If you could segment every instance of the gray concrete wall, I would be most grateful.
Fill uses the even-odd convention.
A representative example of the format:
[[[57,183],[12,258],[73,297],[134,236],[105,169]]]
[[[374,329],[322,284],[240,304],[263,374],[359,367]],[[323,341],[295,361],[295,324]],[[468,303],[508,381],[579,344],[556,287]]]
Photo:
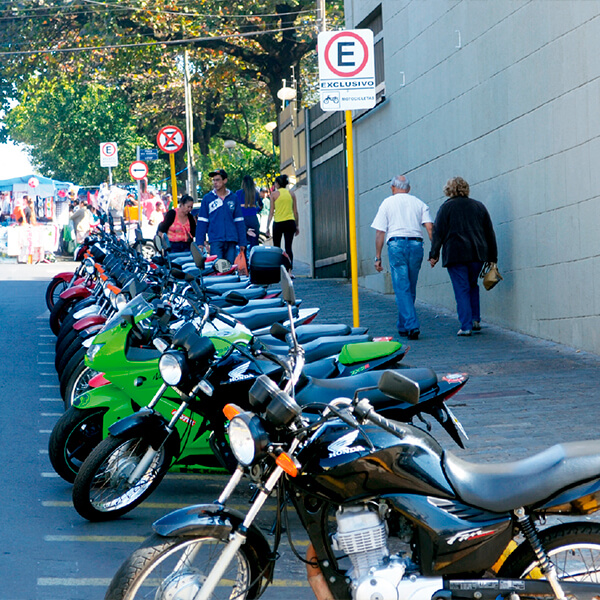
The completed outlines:
[[[360,268],[360,285],[391,293],[389,275],[377,275],[373,267],[374,232],[369,226],[382,199],[389,194],[389,180],[395,173],[408,173],[414,193],[429,204],[434,217],[443,200],[442,187],[450,176],[461,175],[471,184],[471,196],[484,202],[492,215],[499,243],[499,265],[505,280],[491,292],[482,291],[483,318],[522,332],[600,353],[600,238],[597,225],[600,202],[600,2],[595,0],[459,0],[383,0],[386,101],[355,122]],[[446,269],[423,264],[417,296],[432,304],[454,308],[454,300]],[[347,28],[352,28],[380,3],[369,0],[346,0]]]

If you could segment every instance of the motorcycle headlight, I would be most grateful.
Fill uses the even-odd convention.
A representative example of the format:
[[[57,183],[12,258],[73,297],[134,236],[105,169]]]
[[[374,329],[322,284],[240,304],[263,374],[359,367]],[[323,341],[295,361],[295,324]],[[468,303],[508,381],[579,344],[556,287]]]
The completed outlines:
[[[168,352],[163,354],[159,360],[159,371],[161,376],[165,383],[171,386],[177,385],[182,380],[185,370],[186,365],[184,356],[180,353],[174,352]]]
[[[99,343],[101,344],[92,344],[88,349],[86,354],[90,361],[93,361],[98,352],[104,345],[104,343]]]
[[[116,294],[112,293],[110,297],[110,301],[113,308],[118,311],[124,309],[128,302],[127,297],[122,293]]]
[[[243,412],[233,418],[230,422],[228,428],[229,443],[232,451],[239,463],[245,466],[249,466],[257,460],[264,456],[269,442],[267,434],[262,426],[260,419],[252,413],[247,412]]]
[[[86,258],[84,262],[84,266],[85,270],[89,275],[93,275],[95,272],[95,264],[93,260],[89,258]]]

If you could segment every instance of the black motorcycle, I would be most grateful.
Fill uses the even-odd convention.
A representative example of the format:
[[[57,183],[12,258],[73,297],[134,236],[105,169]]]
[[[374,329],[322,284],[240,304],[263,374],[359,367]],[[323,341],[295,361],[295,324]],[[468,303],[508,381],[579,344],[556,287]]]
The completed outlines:
[[[310,584],[318,599],[411,599],[415,600],[553,598],[591,599],[600,597],[600,524],[574,521],[540,530],[536,525],[548,515],[586,515],[597,511],[600,494],[600,441],[560,444],[530,458],[506,464],[475,464],[445,452],[430,434],[412,425],[391,421],[377,413],[359,388],[353,398],[332,400],[326,407],[309,407],[319,412],[319,419],[307,418],[293,396],[294,385],[302,370],[302,353],[292,338],[289,382],[282,389],[267,377],[259,377],[250,391],[251,412],[229,405],[229,443],[240,464],[216,502],[177,510],[154,523],[154,534],[126,560],[112,580],[105,600],[157,599],[258,598],[272,579],[286,510],[292,504],[311,540],[306,560]],[[388,371],[379,379],[378,390],[397,400],[416,402],[420,393],[417,385],[397,371]],[[253,523],[268,497],[276,491],[279,504],[273,546]],[[245,473],[255,481],[257,492],[246,515],[225,505]]]

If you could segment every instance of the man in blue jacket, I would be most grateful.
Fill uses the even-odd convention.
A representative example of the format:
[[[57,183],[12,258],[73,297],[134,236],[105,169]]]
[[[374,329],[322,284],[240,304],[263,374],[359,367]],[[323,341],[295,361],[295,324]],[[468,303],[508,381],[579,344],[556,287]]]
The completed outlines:
[[[239,243],[240,250],[245,250],[246,242],[246,233],[243,215],[235,194],[226,187],[228,177],[223,168],[209,173],[213,184],[213,190],[204,196],[198,214],[196,236],[196,242],[202,249],[205,245],[207,233],[210,246],[210,252],[233,263],[237,255],[236,247]]]

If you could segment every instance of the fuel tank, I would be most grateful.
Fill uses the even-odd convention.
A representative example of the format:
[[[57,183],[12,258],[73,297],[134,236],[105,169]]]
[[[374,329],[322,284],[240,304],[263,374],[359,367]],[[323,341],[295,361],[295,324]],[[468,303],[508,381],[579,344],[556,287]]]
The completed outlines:
[[[335,420],[327,423],[317,430],[307,445],[297,457],[302,466],[300,475],[294,479],[294,484],[309,492],[339,503],[354,501],[376,495],[406,493],[432,495],[441,498],[454,498],[454,493],[443,472],[441,464],[442,448],[431,435],[411,425],[395,423],[405,433],[402,439],[371,424],[364,425],[359,432],[340,421]]]

